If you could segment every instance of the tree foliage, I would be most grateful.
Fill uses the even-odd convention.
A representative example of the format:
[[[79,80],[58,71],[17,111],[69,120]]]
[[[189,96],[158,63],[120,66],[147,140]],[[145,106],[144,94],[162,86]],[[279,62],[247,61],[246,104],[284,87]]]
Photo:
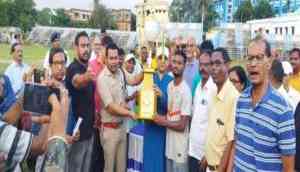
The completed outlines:
[[[254,8],[254,15],[255,19],[261,19],[265,18],[274,17],[275,15],[275,14],[268,0],[260,0],[256,6]]]
[[[254,12],[255,12],[251,2],[250,0],[246,0],[246,2],[245,0],[237,10],[234,15],[234,18],[236,22],[246,22],[246,21],[254,19]]]
[[[96,3],[96,5],[94,1],[94,8],[91,19],[89,23],[91,27],[96,28],[114,29],[116,29],[116,24],[114,19],[110,11],[102,4]]]
[[[218,15],[214,8],[213,3],[211,0],[173,0],[169,12],[170,14],[170,18],[172,22],[202,22],[202,16],[203,14],[204,22],[204,31],[208,31],[211,27],[215,26],[217,20],[219,16]]]

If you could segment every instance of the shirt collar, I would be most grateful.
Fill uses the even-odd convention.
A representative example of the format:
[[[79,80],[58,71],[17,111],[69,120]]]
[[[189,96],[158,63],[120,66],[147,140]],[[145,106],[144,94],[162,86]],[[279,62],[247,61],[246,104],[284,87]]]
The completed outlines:
[[[217,98],[222,101],[224,101],[227,91],[228,92],[232,91],[232,89],[236,89],[233,85],[229,79],[228,77],[224,84],[221,90],[217,95]]]
[[[13,60],[12,63],[14,67],[24,67],[24,64],[23,63],[19,64]]]
[[[119,68],[115,74],[111,73],[111,72],[107,67],[106,65],[105,68],[103,70],[104,75],[111,77],[114,77],[120,74],[120,70]]]
[[[268,84],[268,88],[267,88],[266,92],[259,102],[257,104],[264,102],[266,102],[271,96],[273,92],[274,91],[275,91],[273,87],[272,88],[271,84]],[[253,90],[253,86],[251,85],[242,93],[242,97],[248,98],[252,100],[251,94]]]

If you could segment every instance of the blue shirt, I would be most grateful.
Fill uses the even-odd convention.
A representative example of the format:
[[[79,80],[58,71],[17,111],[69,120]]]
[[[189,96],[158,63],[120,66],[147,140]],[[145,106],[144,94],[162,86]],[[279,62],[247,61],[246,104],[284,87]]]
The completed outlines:
[[[293,111],[285,100],[276,90],[269,86],[266,93],[257,105],[253,107],[251,95],[252,87],[247,88],[240,97],[237,104],[236,121],[235,133],[236,147],[236,151],[234,161],[234,171],[267,171],[278,172],[283,170],[281,156],[295,155],[295,131]]]
[[[199,64],[198,60],[194,59],[193,60],[190,64],[190,62],[186,62],[186,63],[183,75],[184,80],[186,81],[192,92],[194,79],[195,78],[198,73],[199,75]]]
[[[173,79],[170,75],[166,74],[164,74],[161,80],[158,73],[156,73],[153,75],[154,83],[161,91],[162,92],[162,96],[157,98],[157,110],[158,114],[165,115],[167,113],[168,109],[168,98],[167,91],[168,85]]]
[[[24,86],[23,77],[25,73],[29,71],[30,67],[26,64],[22,63],[23,64],[17,64],[17,63],[13,61],[7,68],[5,71],[5,75],[9,78],[13,88],[15,94],[17,94],[21,91]]]

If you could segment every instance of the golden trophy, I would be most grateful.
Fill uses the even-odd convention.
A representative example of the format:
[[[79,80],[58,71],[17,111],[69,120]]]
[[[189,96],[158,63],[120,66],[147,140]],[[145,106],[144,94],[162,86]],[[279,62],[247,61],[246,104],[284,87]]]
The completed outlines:
[[[152,120],[156,114],[157,110],[157,98],[154,91],[154,83],[153,79],[154,69],[148,68],[147,67],[144,71],[144,79],[142,83],[142,87],[139,93],[138,100],[139,104],[138,117],[139,119],[148,120]]]

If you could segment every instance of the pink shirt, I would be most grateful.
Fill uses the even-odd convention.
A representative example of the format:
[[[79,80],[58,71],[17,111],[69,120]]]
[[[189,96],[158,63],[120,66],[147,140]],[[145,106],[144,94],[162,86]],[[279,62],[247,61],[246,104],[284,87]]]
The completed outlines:
[[[102,63],[104,62],[99,61],[97,57],[96,59],[91,60],[89,63],[89,68],[90,68],[92,72],[96,74],[96,78],[94,80],[95,88],[97,88],[96,84],[97,78],[104,68],[106,66]],[[101,102],[99,90],[96,89],[94,97],[95,99],[95,106],[96,114],[95,123],[96,127],[101,127],[101,123],[100,125],[101,120],[99,115],[98,115],[101,111]]]

